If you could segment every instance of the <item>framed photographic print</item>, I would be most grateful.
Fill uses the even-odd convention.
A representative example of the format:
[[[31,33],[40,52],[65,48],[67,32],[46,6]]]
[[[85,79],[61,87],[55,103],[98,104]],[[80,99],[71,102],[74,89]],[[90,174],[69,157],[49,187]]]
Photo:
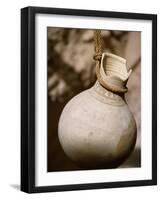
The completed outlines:
[[[62,9],[58,8],[28,7],[21,9],[21,190],[28,193],[109,188],[121,187],[155,185],[157,184],[157,16],[153,14],[145,14],[87,10]]]

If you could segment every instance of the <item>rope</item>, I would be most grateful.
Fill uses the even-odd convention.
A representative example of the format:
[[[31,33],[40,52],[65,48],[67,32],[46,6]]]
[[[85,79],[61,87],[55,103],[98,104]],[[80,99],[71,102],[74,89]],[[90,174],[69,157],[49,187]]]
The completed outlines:
[[[101,85],[102,85],[100,80],[101,78],[100,73],[100,69],[102,54],[102,45],[101,34],[101,30],[95,30],[94,33],[95,51],[95,53],[94,57],[93,57],[96,62],[96,75],[98,80]]]
[[[94,59],[97,60],[101,60],[102,54],[102,45],[101,34],[101,30],[95,30],[94,33],[95,49],[95,54]]]

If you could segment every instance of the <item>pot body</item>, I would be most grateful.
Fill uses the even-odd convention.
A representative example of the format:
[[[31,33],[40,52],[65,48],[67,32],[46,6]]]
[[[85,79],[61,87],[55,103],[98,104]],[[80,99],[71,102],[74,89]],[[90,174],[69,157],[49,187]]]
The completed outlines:
[[[58,128],[58,132],[59,140],[64,151],[68,157],[79,165],[87,169],[98,168],[114,168],[120,165],[129,155],[132,151],[135,145],[136,139],[136,124],[133,116],[128,107],[128,106],[122,97],[106,89],[100,85],[98,80],[93,87],[89,89],[84,91],[76,96],[68,102],[63,111],[60,118]]]

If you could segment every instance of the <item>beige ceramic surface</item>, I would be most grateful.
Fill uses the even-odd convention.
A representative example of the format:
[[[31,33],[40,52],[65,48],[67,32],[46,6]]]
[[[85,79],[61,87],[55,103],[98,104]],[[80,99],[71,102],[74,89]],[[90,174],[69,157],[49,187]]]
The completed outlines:
[[[93,87],[79,94],[69,101],[62,113],[59,121],[58,132],[59,140],[65,153],[66,153],[68,157],[79,165],[88,168],[111,168],[119,166],[129,155],[133,150],[136,140],[136,123],[126,103],[122,97],[102,87],[97,80]],[[101,69],[99,70],[104,70],[104,74],[111,78],[114,77],[118,78],[123,83],[127,80],[131,72],[127,72],[126,66],[126,62],[121,62],[125,60],[117,56],[107,53],[103,54]],[[107,59],[106,63],[104,59]]]

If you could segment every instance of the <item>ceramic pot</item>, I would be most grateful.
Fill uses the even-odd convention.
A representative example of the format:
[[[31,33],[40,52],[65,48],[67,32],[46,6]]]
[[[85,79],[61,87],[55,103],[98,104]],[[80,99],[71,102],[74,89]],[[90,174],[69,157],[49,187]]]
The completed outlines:
[[[131,71],[127,72],[126,64],[126,60],[113,54],[103,53],[101,63],[100,71],[100,76],[102,79],[109,87],[105,88],[99,83],[102,82],[97,80],[93,87],[80,93],[70,100],[64,108],[59,121],[58,130],[58,135],[61,146],[68,157],[78,165],[86,169],[103,168],[114,168],[119,166],[130,154],[135,146],[137,129],[136,128],[136,124],[133,116],[129,109],[127,104],[124,98],[124,94],[127,90],[126,85],[128,79]],[[112,88],[117,89],[117,93],[112,91]]]

